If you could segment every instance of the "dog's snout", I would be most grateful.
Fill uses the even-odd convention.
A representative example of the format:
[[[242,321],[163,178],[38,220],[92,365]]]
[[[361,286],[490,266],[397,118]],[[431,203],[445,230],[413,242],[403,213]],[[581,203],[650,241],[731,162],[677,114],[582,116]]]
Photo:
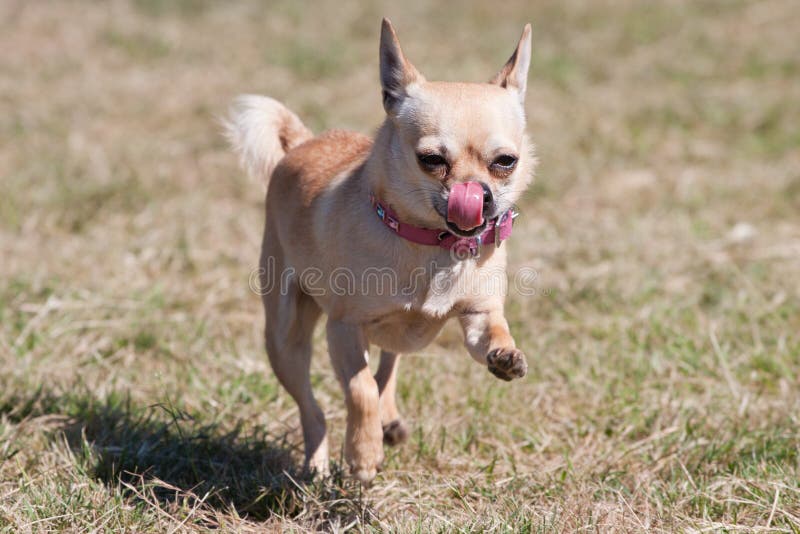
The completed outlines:
[[[480,182],[481,186],[483,190],[483,203],[484,211],[489,211],[493,204],[493,194],[490,187],[484,182]]]

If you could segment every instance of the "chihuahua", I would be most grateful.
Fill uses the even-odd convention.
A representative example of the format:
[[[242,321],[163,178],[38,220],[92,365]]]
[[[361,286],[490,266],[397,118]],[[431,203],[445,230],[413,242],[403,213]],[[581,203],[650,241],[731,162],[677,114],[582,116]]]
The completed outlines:
[[[516,49],[504,67],[487,83],[430,82],[406,59],[390,21],[383,19],[379,52],[382,95],[386,118],[373,139],[354,132],[334,130],[315,136],[294,113],[272,98],[248,95],[237,98],[226,121],[226,134],[249,174],[267,185],[266,213],[259,272],[266,320],[265,347],[274,373],[299,406],[304,440],[306,467],[313,472],[328,473],[329,453],[325,417],[312,392],[309,371],[314,326],[323,313],[327,316],[326,335],[333,368],[344,390],[347,418],[344,452],[353,477],[365,484],[373,480],[383,461],[383,444],[396,445],[409,433],[397,410],[395,395],[399,354],[423,350],[451,317],[459,320],[468,354],[503,381],[525,376],[528,364],[511,335],[503,310],[507,290],[506,253],[503,243],[511,234],[514,204],[531,180],[535,159],[525,128],[524,99],[531,53],[531,27],[526,25]],[[367,362],[371,344],[381,349],[377,372],[373,375]]]

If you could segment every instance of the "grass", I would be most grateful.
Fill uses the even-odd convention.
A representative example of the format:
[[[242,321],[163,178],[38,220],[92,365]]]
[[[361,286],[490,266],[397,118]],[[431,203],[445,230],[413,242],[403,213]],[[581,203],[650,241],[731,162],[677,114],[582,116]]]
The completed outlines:
[[[791,0],[673,2],[505,2],[501,8],[415,1],[403,5],[320,2],[310,11],[293,2],[136,1],[107,4],[9,2],[0,7],[0,48],[0,108],[0,502],[0,532],[345,530],[442,532],[685,531],[800,531],[800,288],[800,136],[798,9]],[[507,305],[508,321],[531,366],[526,380],[502,384],[469,359],[452,324],[427,351],[402,357],[398,396],[412,435],[402,448],[388,450],[384,469],[371,489],[363,491],[340,471],[344,408],[321,331],[316,335],[313,380],[329,420],[336,463],[332,478],[305,480],[298,468],[303,449],[296,408],[278,385],[261,350],[261,304],[248,288],[260,241],[263,193],[243,176],[221,137],[216,119],[239,92],[262,92],[283,100],[317,131],[336,126],[372,131],[382,118],[376,61],[379,19],[390,15],[411,59],[429,78],[485,80],[503,63],[526,20],[534,24],[534,57],[527,104],[529,127],[542,163],[510,246],[512,276],[523,268],[536,271],[533,295],[513,291]]]

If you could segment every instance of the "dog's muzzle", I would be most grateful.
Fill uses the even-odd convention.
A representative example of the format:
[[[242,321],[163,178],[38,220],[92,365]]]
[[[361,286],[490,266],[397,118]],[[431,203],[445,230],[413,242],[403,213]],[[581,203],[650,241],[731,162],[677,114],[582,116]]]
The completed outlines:
[[[483,210],[486,202],[485,198],[486,192],[484,186],[479,182],[473,181],[456,183],[451,187],[448,199],[447,212],[447,221],[464,231],[468,231],[478,227],[484,222]]]

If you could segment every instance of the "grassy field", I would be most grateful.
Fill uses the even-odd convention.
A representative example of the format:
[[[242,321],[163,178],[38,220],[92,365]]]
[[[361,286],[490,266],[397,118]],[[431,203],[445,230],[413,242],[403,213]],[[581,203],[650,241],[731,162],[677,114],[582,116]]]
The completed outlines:
[[[0,532],[242,531],[303,530],[560,532],[567,531],[800,531],[800,38],[800,7],[795,0],[641,1],[376,2],[230,2],[149,0],[98,2],[0,1]],[[512,293],[506,308],[517,342],[528,353],[529,374],[523,381],[501,383],[468,357],[454,324],[424,353],[404,356],[399,383],[400,408],[412,430],[408,443],[388,451],[385,468],[372,488],[363,491],[336,468],[330,481],[306,481],[298,473],[303,447],[295,404],[277,384],[261,347],[261,304],[247,284],[257,261],[263,213],[261,187],[246,180],[220,134],[218,119],[237,92],[262,92],[284,101],[316,131],[339,126],[370,132],[383,120],[376,66],[379,21],[391,16],[410,59],[431,79],[484,81],[504,63],[527,21],[534,27],[534,55],[527,99],[529,130],[542,161],[511,244],[511,275],[523,268],[537,271],[535,296]],[[345,408],[319,331],[312,373],[340,462]]]

